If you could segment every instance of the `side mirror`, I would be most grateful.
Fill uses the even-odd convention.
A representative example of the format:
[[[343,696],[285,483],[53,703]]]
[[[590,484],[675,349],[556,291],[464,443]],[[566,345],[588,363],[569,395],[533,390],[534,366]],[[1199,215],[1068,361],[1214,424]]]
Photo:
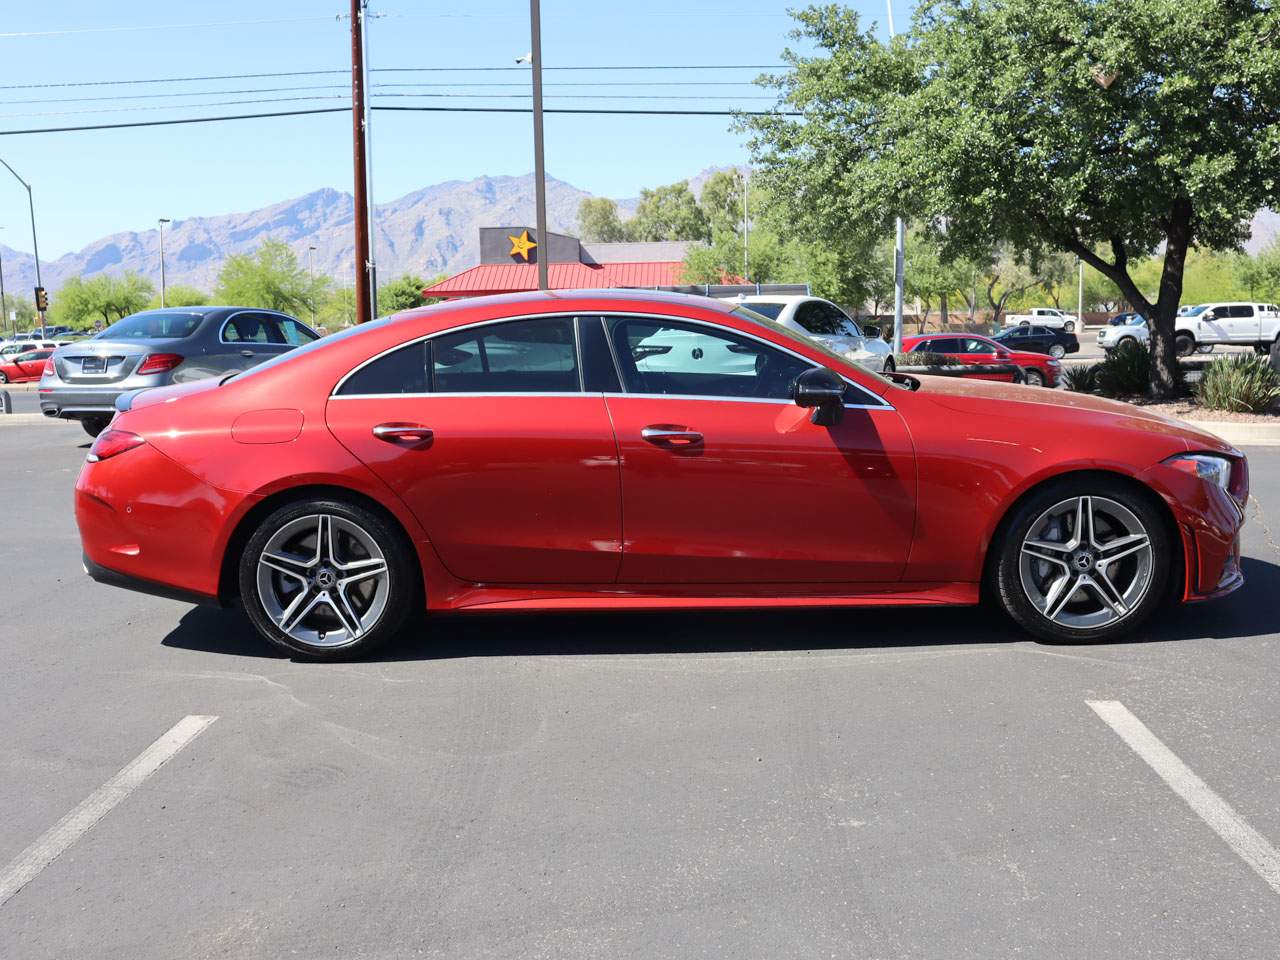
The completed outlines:
[[[876,325],[863,325],[861,328],[865,337],[872,339],[881,339],[883,335],[881,327]]]
[[[839,423],[843,415],[843,403],[846,387],[845,381],[833,371],[823,366],[807,370],[798,376],[793,386],[793,400],[799,407],[813,409],[810,422],[822,426],[833,426]]]

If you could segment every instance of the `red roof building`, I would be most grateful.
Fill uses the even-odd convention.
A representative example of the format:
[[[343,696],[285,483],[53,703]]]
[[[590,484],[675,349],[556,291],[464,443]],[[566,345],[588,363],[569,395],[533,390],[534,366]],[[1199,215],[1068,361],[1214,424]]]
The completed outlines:
[[[630,288],[671,288],[688,289],[682,278],[683,259],[690,244],[686,242],[622,243],[583,243],[574,237],[548,233],[548,282],[551,289]],[[537,290],[537,259],[542,250],[533,231],[525,227],[500,227],[480,229],[480,263],[423,290],[426,297],[458,298]],[[740,278],[730,277],[725,282],[741,284]]]

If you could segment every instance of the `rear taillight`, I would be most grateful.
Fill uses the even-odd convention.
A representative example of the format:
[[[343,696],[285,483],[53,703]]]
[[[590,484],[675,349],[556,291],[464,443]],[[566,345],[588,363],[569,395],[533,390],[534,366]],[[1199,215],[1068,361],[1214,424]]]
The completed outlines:
[[[88,462],[98,462],[118,455],[145,443],[145,438],[131,432],[109,428],[100,434],[95,440],[87,457]]]
[[[182,355],[170,353],[154,353],[146,356],[135,372],[140,375],[167,372],[177,367],[185,359]]]

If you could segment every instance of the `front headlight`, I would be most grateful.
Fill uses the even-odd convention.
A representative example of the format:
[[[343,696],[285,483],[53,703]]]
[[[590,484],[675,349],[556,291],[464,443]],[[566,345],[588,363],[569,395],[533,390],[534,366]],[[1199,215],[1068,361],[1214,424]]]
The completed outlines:
[[[1198,453],[1176,455],[1163,462],[1168,465],[1215,484],[1225,492],[1229,491],[1233,461],[1225,457],[1211,454]]]

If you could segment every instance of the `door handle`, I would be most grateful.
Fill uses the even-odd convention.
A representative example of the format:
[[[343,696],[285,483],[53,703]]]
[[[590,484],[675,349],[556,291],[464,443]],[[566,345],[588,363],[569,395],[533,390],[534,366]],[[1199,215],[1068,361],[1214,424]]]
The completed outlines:
[[[433,430],[419,424],[403,423],[384,423],[373,427],[372,432],[375,438],[391,443],[411,447],[423,447],[429,445],[433,439]]]
[[[656,445],[683,446],[690,446],[702,443],[703,437],[701,433],[681,427],[666,425],[654,425],[641,429],[641,438]]]
[[[240,355],[245,358],[252,358],[256,355],[251,350],[245,349],[240,351]]]

